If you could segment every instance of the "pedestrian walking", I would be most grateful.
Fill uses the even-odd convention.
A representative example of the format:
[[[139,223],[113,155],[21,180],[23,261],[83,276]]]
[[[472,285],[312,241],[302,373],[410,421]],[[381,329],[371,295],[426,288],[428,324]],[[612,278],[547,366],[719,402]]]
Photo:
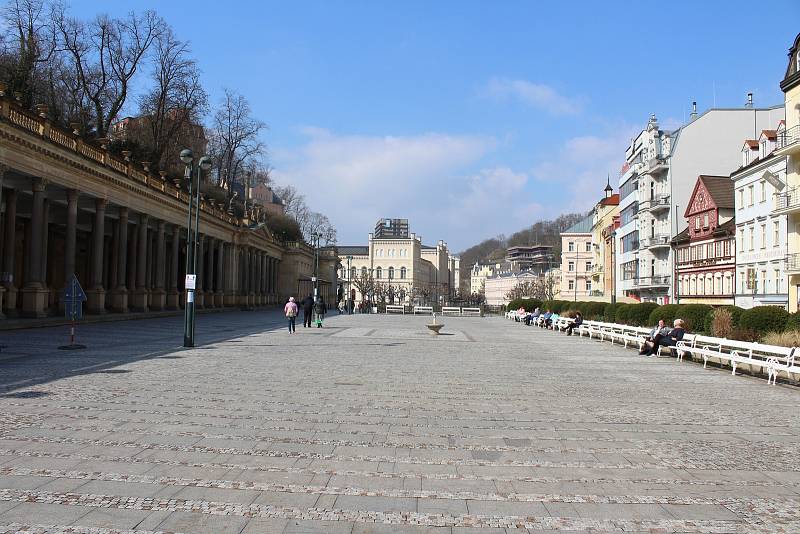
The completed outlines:
[[[312,323],[312,318],[314,303],[315,301],[311,294],[309,294],[301,301],[301,305],[303,312],[304,327],[311,327]]]
[[[314,311],[316,323],[317,328],[321,328],[325,314],[326,314],[327,310],[324,300],[320,294],[314,303]]]
[[[298,307],[295,301],[294,297],[290,297],[284,308],[285,315],[288,321],[289,334],[295,333],[296,329],[296,318],[298,314]]]

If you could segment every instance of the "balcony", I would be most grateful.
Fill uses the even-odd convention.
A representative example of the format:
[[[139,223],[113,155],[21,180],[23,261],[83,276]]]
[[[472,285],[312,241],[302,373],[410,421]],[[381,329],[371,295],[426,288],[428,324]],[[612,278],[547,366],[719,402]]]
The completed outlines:
[[[787,214],[800,211],[800,188],[789,188],[783,192],[775,194],[775,207],[774,212],[777,214]]]
[[[670,236],[667,234],[656,234],[650,237],[640,238],[640,248],[657,248],[670,247]]]
[[[667,275],[655,275],[648,277],[640,277],[634,278],[634,286],[643,288],[670,287],[671,285],[671,276]]]
[[[668,169],[668,165],[664,156],[660,156],[648,160],[647,165],[647,172],[652,175],[657,176],[661,174]]]
[[[668,210],[671,208],[670,195],[666,194],[658,194],[652,198],[641,202],[639,206],[641,211],[646,211],[656,212],[664,210]]]
[[[787,273],[792,274],[796,274],[800,273],[800,253],[787,254],[787,262],[786,269]]]
[[[779,155],[787,155],[800,154],[800,125],[797,125],[780,133],[777,138],[777,147],[775,153]]]

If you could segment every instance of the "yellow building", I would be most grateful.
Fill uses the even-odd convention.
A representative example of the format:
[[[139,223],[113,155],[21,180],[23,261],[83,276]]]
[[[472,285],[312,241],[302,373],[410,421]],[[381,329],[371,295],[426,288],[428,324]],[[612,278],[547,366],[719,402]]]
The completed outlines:
[[[612,263],[613,259],[612,250],[612,240],[607,231],[610,227],[613,232],[615,217],[619,217],[619,194],[614,194],[609,182],[604,191],[604,198],[595,205],[592,214],[592,254],[591,279],[592,295],[604,297],[604,300],[610,301],[613,288],[612,278],[613,274]]]
[[[789,54],[789,62],[785,76],[780,86],[785,95],[785,123],[777,131],[777,147],[776,154],[787,156],[786,173],[787,187],[785,192],[776,195],[776,212],[788,214],[788,244],[787,271],[789,282],[789,312],[798,312],[798,299],[800,299],[800,106],[800,34],[797,35]]]

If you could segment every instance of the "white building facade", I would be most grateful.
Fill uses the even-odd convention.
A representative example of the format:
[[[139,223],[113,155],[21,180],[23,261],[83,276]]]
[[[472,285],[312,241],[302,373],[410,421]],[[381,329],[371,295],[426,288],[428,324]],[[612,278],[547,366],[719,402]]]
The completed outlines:
[[[777,144],[777,135],[775,130],[764,130],[757,139],[747,139],[741,151],[741,168],[730,175],[734,183],[736,228],[736,270],[735,305],[745,308],[772,305],[788,308],[788,288],[786,276],[787,236],[787,214],[774,214],[775,198],[786,189],[786,157],[773,154]]]
[[[674,271],[675,265],[670,240],[686,227],[686,220],[682,216],[699,175],[728,175],[740,166],[740,151],[742,139],[755,136],[760,131],[776,124],[782,114],[782,107],[756,109],[751,107],[736,109],[711,109],[699,116],[695,113],[687,124],[672,132],[660,130],[655,116],[651,116],[646,127],[632,142],[626,151],[626,161],[620,181],[620,227],[617,231],[617,295],[666,305],[674,301],[675,289]]]

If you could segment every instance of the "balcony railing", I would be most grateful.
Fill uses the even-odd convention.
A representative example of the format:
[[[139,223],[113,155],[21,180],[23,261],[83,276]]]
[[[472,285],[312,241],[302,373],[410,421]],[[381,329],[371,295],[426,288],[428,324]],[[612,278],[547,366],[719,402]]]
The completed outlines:
[[[775,194],[775,211],[800,209],[800,189],[796,188],[790,188],[783,192]]]
[[[648,210],[653,211],[667,208],[668,210],[671,206],[670,201],[670,195],[666,194],[659,194],[653,196],[655,197],[640,202],[639,209],[642,210]]]
[[[794,272],[800,272],[800,253],[794,253],[792,254],[788,254],[787,259],[787,271]]]
[[[640,277],[634,278],[634,285],[640,287],[667,287],[671,285],[671,276],[667,275],[654,275],[656,276],[644,277]]]
[[[777,138],[777,149],[779,150],[789,146],[794,145],[800,144],[800,125],[797,125],[780,133]]]
[[[649,173],[653,174],[657,174],[667,170],[668,166],[666,160],[663,156],[659,156],[651,159],[647,161],[647,169]]]
[[[640,238],[640,248],[647,248],[669,246],[670,244],[670,236],[666,234],[658,234],[648,237]]]

